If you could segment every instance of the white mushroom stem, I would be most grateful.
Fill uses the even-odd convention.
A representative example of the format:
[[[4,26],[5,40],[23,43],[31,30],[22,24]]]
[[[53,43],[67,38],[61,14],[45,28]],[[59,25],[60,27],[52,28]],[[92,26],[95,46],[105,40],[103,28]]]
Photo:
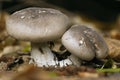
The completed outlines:
[[[79,67],[81,64],[82,60],[76,56],[72,54],[67,58],[73,63],[71,64],[76,65],[74,66]]]
[[[72,54],[73,55],[68,56],[68,58],[64,60],[60,61],[59,62],[59,66],[61,67],[69,65],[73,65],[77,67],[79,67],[81,64],[81,60],[76,56]]]
[[[57,65],[57,59],[56,61],[57,57],[56,59],[55,57],[49,48],[46,43],[31,43],[32,48],[31,53],[31,57],[34,61],[37,66],[41,67],[46,66],[46,67],[50,66],[54,66]]]

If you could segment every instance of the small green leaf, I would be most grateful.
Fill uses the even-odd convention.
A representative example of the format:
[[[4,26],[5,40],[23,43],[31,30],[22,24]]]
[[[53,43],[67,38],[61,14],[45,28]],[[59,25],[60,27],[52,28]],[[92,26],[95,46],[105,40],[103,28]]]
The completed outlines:
[[[31,50],[31,46],[29,45],[27,46],[21,51],[25,52],[29,52]]]
[[[120,72],[120,68],[112,69],[113,68],[108,68],[106,69],[96,69],[97,72],[110,72],[111,73]]]

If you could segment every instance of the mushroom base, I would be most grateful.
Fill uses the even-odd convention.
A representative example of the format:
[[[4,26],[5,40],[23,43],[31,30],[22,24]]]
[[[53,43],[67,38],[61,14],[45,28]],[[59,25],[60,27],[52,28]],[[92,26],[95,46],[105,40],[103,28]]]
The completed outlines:
[[[57,67],[58,66],[63,67],[64,66],[71,65],[80,66],[80,62],[77,57],[72,55],[68,57],[69,58],[59,61],[58,61],[57,57],[53,54],[47,44],[48,43],[31,43],[32,48],[31,53],[31,57],[36,65],[39,67],[43,67],[43,66],[47,67],[52,66]]]

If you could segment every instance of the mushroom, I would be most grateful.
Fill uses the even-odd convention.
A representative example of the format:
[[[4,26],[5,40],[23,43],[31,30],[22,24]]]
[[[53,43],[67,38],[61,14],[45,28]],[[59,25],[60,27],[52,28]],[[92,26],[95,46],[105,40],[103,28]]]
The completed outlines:
[[[42,67],[43,66],[55,66],[59,63],[56,58],[54,54],[52,53],[47,44],[48,41],[51,41],[59,39],[69,27],[69,20],[67,16],[61,12],[57,10],[48,8],[42,8],[33,7],[29,8],[23,9],[19,11],[17,11],[10,16],[9,15],[6,19],[6,27],[9,34],[10,35],[15,38],[18,39],[26,41],[30,41],[31,43],[31,48],[32,46],[31,52],[31,56],[37,65],[38,66]],[[67,60],[66,64],[71,64],[70,59],[69,61]],[[64,66],[63,64],[62,66]]]
[[[96,57],[97,58],[99,59],[104,58],[108,55],[108,47],[102,36],[97,32],[93,29],[82,25],[74,25],[67,31],[66,31],[62,37],[62,42],[65,47],[68,51],[77,56],[82,60],[84,60],[89,61]]]

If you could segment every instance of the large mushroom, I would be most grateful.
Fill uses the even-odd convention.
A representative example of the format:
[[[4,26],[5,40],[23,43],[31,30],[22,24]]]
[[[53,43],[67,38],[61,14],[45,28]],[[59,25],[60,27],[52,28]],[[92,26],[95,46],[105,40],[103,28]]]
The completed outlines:
[[[18,39],[28,41],[32,42],[31,43],[32,48],[31,53],[31,58],[33,58],[35,62],[38,66],[56,66],[59,62],[58,63],[57,59],[53,53],[52,53],[47,44],[48,41],[52,41],[60,38],[69,27],[69,20],[67,16],[61,12],[57,10],[48,8],[42,8],[33,7],[29,8],[23,9],[14,13],[8,17],[6,19],[6,27],[9,34],[10,35],[15,38]],[[68,64],[72,64],[72,62],[68,59],[64,61],[64,63]],[[60,64],[60,66],[65,66],[65,64],[64,65]]]
[[[90,61],[91,60],[96,57],[97,58],[99,59],[104,58],[108,55],[108,47],[102,36],[97,32],[93,29],[82,25],[74,25],[67,31],[66,31],[62,37],[62,42],[63,44],[70,53],[71,51],[71,54],[73,54],[77,56],[82,60]]]

